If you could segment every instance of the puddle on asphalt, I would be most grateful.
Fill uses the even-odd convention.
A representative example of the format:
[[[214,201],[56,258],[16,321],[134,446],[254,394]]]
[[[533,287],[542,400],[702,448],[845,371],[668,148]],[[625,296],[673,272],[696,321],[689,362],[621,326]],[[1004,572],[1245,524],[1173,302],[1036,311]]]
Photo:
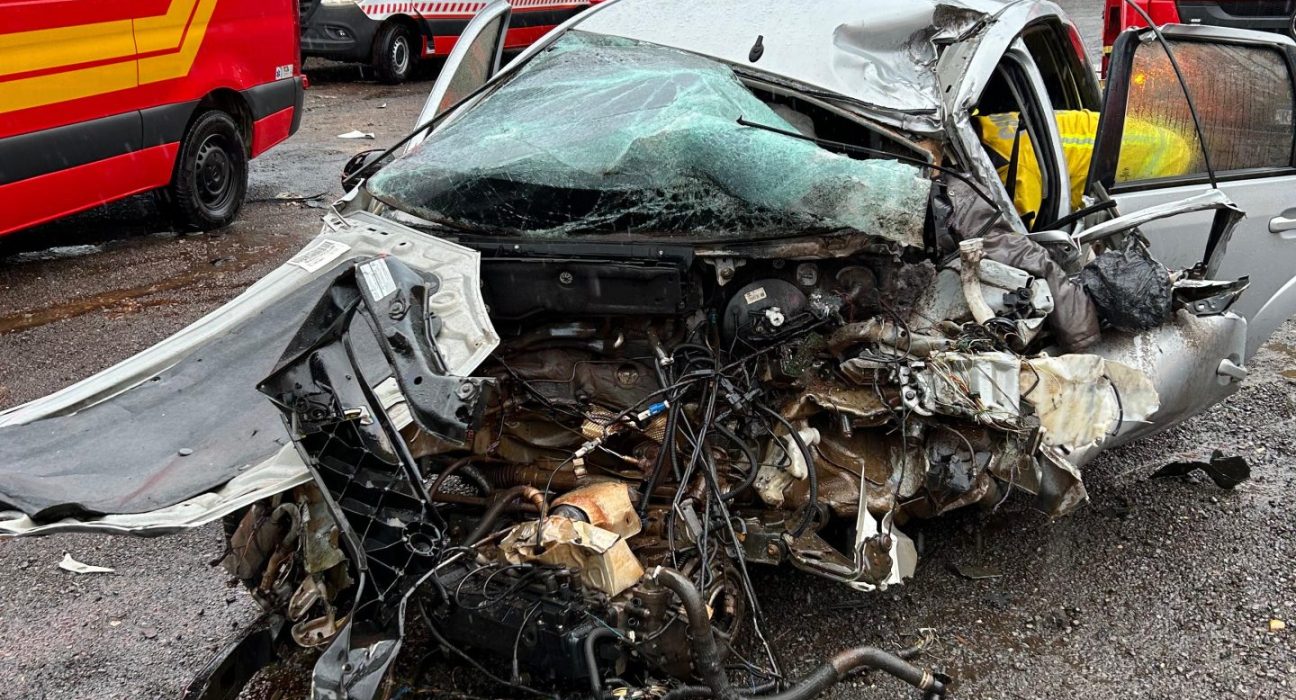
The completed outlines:
[[[1279,371],[1280,376],[1290,380],[1296,381],[1296,347],[1282,342],[1274,341],[1267,343],[1266,347],[1270,350],[1281,355],[1290,361],[1291,366],[1285,369]]]
[[[3,264],[16,264],[47,261],[79,257],[101,252],[107,249],[107,244],[83,244],[76,245],[57,246],[41,250],[31,251],[14,254],[3,260]]]
[[[212,250],[210,258],[206,255],[186,271],[144,285],[115,289],[29,311],[0,316],[0,335],[30,329],[100,311],[112,311],[129,312],[148,307],[164,306],[179,303],[174,299],[143,300],[149,296],[193,286],[230,272],[241,271],[261,261],[260,250],[232,251]],[[30,261],[56,260],[60,258],[37,258]],[[48,253],[56,249],[45,249],[41,254]],[[105,248],[101,247],[96,252],[102,252]]]

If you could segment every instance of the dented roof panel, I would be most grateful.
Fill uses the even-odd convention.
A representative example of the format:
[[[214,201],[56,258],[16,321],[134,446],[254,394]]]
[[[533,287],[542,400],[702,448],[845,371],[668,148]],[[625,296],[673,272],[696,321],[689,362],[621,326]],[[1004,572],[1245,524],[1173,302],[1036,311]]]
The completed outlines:
[[[736,66],[831,93],[887,111],[938,114],[942,104],[935,71],[939,43],[957,39],[981,21],[1011,3],[994,0],[889,0],[861,2],[856,0],[820,0],[798,4],[796,13],[789,13],[787,0],[722,0],[699,2],[688,0],[623,0],[592,14],[578,25],[580,29],[669,46],[709,56]]]

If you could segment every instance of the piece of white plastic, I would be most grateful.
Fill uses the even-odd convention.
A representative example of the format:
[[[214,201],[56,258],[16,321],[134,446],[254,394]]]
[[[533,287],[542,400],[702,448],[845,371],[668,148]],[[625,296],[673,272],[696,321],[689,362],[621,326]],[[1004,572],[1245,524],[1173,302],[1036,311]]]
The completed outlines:
[[[74,559],[70,554],[65,552],[63,559],[58,563],[59,568],[73,573],[80,574],[107,573],[116,573],[113,568],[91,565],[83,563]]]

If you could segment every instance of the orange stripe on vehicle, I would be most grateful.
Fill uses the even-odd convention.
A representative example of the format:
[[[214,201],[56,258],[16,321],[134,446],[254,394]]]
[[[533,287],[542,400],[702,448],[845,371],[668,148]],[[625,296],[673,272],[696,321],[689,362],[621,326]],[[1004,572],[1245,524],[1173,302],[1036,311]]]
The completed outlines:
[[[171,0],[165,15],[73,25],[41,30],[0,33],[0,76],[30,72],[115,58],[128,58],[138,54],[178,47],[185,28],[200,0]]]
[[[57,65],[48,65],[52,59],[28,60],[20,64],[23,70],[15,70],[7,60],[6,48],[11,51],[34,39],[48,38],[48,32],[62,32],[66,30],[88,31],[92,28],[104,29],[105,23],[47,30],[0,35],[0,110],[4,113],[133,88],[139,85],[186,76],[192,67],[218,0],[172,0],[166,14],[134,20],[130,51],[120,57],[121,48],[118,44],[96,40],[94,36],[80,36],[78,41],[97,48],[97,52],[75,52],[75,61],[61,55]],[[40,73],[44,69],[77,66],[56,72]],[[94,60],[109,62],[95,65]],[[15,78],[19,74],[37,73]]]

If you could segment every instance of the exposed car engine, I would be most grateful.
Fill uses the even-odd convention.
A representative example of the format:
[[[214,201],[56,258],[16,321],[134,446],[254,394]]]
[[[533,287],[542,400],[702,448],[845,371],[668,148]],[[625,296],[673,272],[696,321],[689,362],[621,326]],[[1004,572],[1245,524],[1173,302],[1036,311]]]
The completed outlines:
[[[975,503],[994,505],[1018,489],[1035,495],[1041,509],[1062,514],[1085,499],[1077,468],[1067,460],[1156,408],[1156,392],[1137,370],[1097,356],[1038,354],[1058,341],[1052,328],[1067,291],[1048,272],[1022,269],[1053,264],[1041,248],[1019,236],[1014,246],[987,235],[937,264],[902,247],[872,246],[844,256],[789,261],[758,256],[699,256],[690,246],[466,242],[479,253],[484,337],[498,332],[498,345],[469,377],[455,374],[459,346],[474,346],[459,293],[476,285],[417,270],[394,258],[375,258],[341,272],[261,388],[277,405],[317,481],[247,512],[232,534],[226,566],[253,587],[265,607],[284,616],[298,645],[324,648],[313,682],[341,697],[367,697],[385,676],[409,624],[422,622],[436,643],[514,691],[613,697],[739,697],[732,674],[768,697],[811,697],[860,666],[884,669],[933,698],[943,695],[948,678],[878,649],[850,649],[801,681],[784,677],[768,640],[750,567],[785,564],[866,591],[894,586],[913,573],[917,554],[904,523]]]

